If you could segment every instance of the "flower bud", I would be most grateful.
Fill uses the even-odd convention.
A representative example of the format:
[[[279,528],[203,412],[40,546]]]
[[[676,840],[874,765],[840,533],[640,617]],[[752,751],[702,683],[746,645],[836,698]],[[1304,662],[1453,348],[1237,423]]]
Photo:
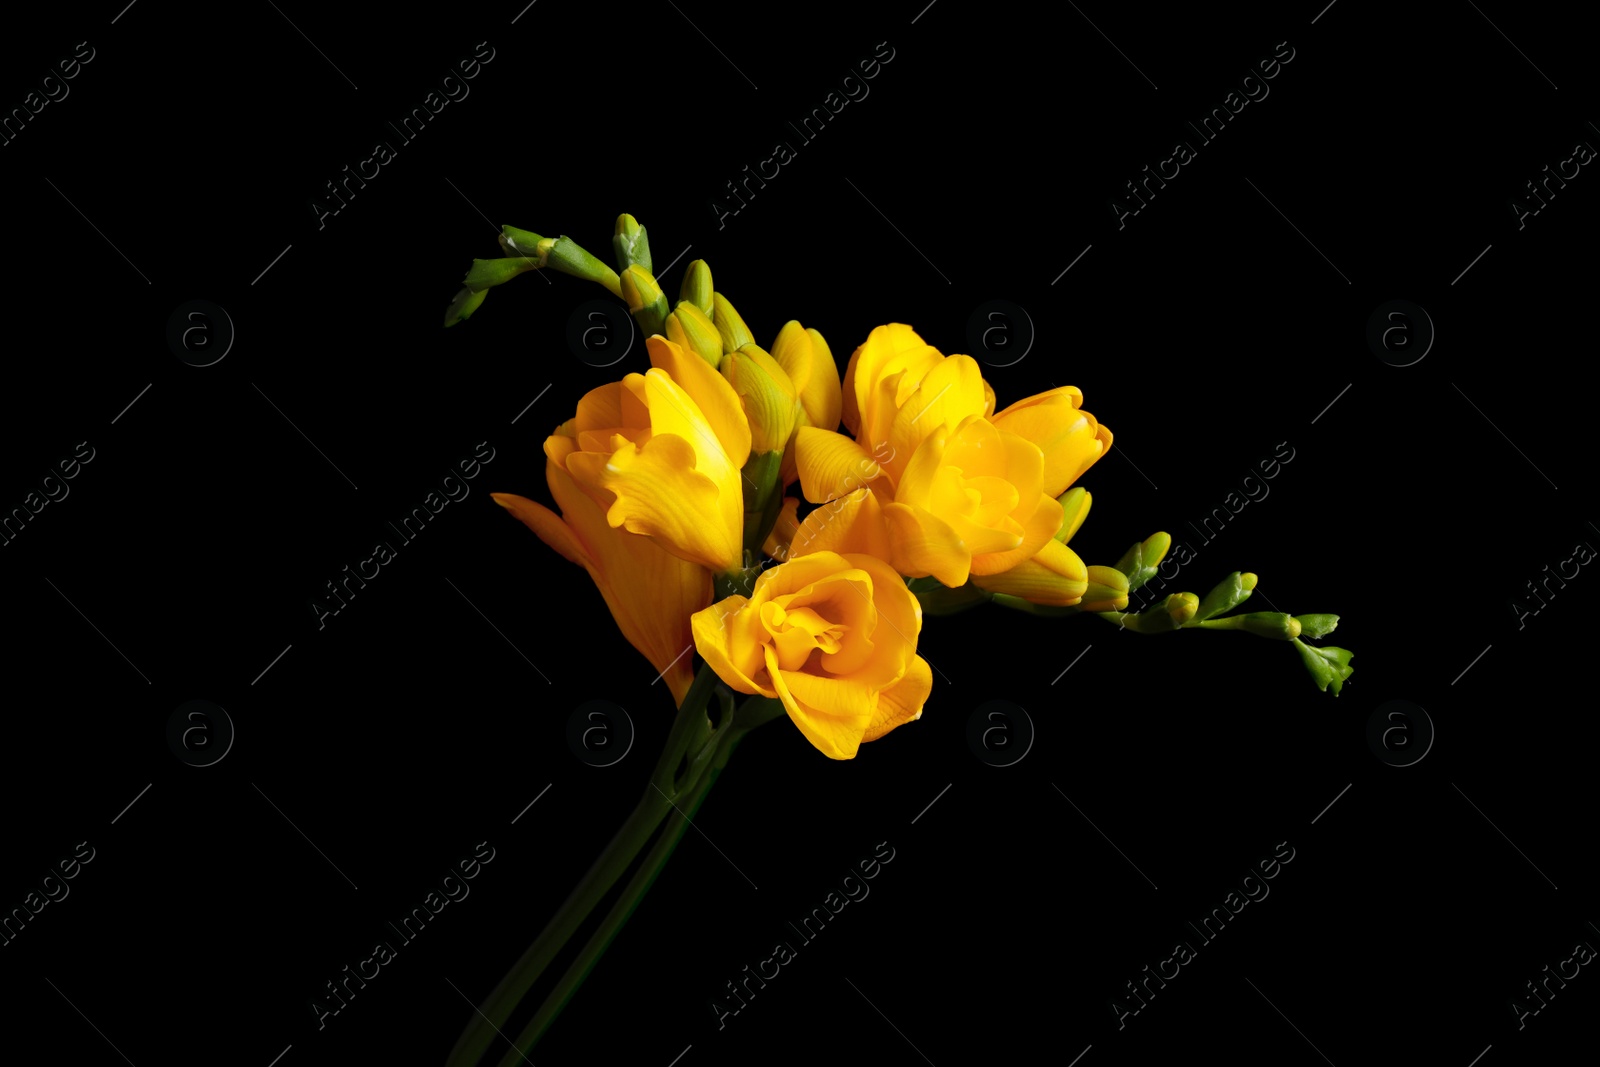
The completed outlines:
[[[1280,640],[1294,640],[1300,637],[1302,630],[1302,624],[1290,615],[1278,612],[1257,612],[1237,617],[1240,621],[1237,627],[1260,636]]]
[[[600,283],[615,295],[623,297],[618,274],[607,265],[565,236],[556,238],[544,238],[537,246],[541,256],[540,265],[583,279]],[[659,331],[660,322],[658,317],[655,331],[646,331],[646,336]],[[663,299],[662,317],[666,309]]]
[[[713,320],[721,338],[724,353],[735,352],[747,345],[754,343],[754,339],[744,322],[732,305],[719,293],[713,293]]]
[[[1116,569],[1128,578],[1129,592],[1136,591],[1155,576],[1159,564],[1170,546],[1170,536],[1163,532],[1158,532],[1145,540],[1132,545],[1115,565]]]
[[[643,334],[648,337],[662,332],[668,310],[666,298],[653,276],[639,264],[634,264],[621,273],[621,293]]]
[[[989,592],[1017,597],[1034,604],[1065,607],[1080,604],[1089,587],[1089,570],[1075,552],[1060,542],[1052,540],[1047,542],[1031,559],[1025,560],[1004,572],[988,575],[970,575],[970,583]]]
[[[447,309],[443,326],[448,327],[469,318],[487,296],[487,288],[475,290],[463,288],[456,295]]]
[[[1198,622],[1208,620],[1232,610],[1237,607],[1250,597],[1255,578],[1253,574],[1249,575],[1250,581],[1248,586],[1245,581],[1246,575],[1235,571],[1212,589],[1200,603],[1194,619]]]
[[[647,273],[653,269],[646,229],[632,215],[624,213],[618,216],[614,230],[613,247],[620,272],[635,264],[639,264]]]
[[[710,319],[692,301],[680,300],[675,310],[666,317],[665,332],[668,338],[686,349],[694,351],[714,367],[718,366],[723,355],[720,336]]]
[[[1092,497],[1084,487],[1074,487],[1057,498],[1063,509],[1063,521],[1055,536],[1055,540],[1067,545],[1080,527],[1088,514],[1092,503]]]
[[[507,256],[519,256],[533,258],[539,267],[544,267],[549,246],[545,243],[550,240],[530,231],[525,231],[504,225],[497,241]],[[546,245],[544,254],[539,251],[541,245]]]
[[[1081,610],[1090,612],[1123,611],[1128,605],[1128,578],[1114,567],[1096,565],[1087,568],[1087,588],[1078,606]]]
[[[1195,616],[1200,602],[1198,597],[1193,593],[1183,592],[1169,595],[1165,605],[1165,610],[1176,627],[1181,627],[1189,623]]]
[[[688,265],[680,290],[680,300],[692,303],[702,311],[710,322],[713,312],[713,293],[711,272],[704,260],[697,259]]]
[[[837,364],[821,334],[817,330],[804,328],[798,321],[792,320],[784,325],[773,344],[771,354],[789,375],[801,400],[804,418],[803,424],[826,430],[836,430],[841,419],[842,393]]]
[[[741,348],[724,356],[720,364],[721,373],[740,397],[751,431],[751,453],[782,453],[795,428],[800,405],[791,382],[781,366],[767,353],[754,344],[746,344]]]
[[[1153,573],[1160,565],[1171,546],[1171,536],[1164,532],[1157,532],[1143,542],[1142,561],[1142,566]]]

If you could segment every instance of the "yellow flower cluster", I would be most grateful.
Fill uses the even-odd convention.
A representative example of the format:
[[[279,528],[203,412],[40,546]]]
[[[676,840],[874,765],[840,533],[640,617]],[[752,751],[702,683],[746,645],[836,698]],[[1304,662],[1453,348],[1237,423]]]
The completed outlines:
[[[1071,485],[1111,446],[1112,433],[1081,408],[1081,391],[1059,387],[995,411],[995,395],[972,357],[941,354],[904,324],[881,325],[853,352],[841,381],[832,353],[819,332],[788,322],[767,352],[754,344],[742,320],[718,293],[709,314],[685,300],[648,344],[651,368],[589,392],[545,444],[547,479],[560,514],[523,497],[497,493],[494,498],[561,554],[588,569],[623,633],[663,674],[680,704],[694,676],[685,655],[691,643],[724,683],[742,693],[777,698],[806,738],[831,759],[853,759],[860,745],[920,716],[933,682],[928,663],[916,653],[923,612],[906,579],[933,577],[949,588],[968,584],[1047,605],[1078,605],[1091,587],[1089,570],[1066,543],[1088,512],[1089,496]],[[796,482],[815,508],[802,520],[794,497],[758,533],[772,562],[739,594],[713,602],[714,577],[747,575],[750,495],[761,492],[748,475],[760,458],[779,458],[782,487]]]

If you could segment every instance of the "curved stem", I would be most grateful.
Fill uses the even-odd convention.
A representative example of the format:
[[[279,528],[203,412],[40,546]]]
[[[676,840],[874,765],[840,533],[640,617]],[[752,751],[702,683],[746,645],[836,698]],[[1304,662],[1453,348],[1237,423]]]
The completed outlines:
[[[637,806],[541,932],[470,1019],[447,1060],[448,1067],[475,1067],[513,1011],[600,901],[630,867],[672,809],[686,786],[692,786],[698,777],[692,769],[684,784],[676,783],[676,770],[686,751],[702,749],[711,729],[704,710],[718,680],[709,666],[702,666],[681,706],[666,745]]]
[[[674,811],[655,843],[610,910],[501,1061],[499,1067],[516,1067],[540,1040],[579,989],[665,867],[700,806],[744,735],[762,724],[785,713],[780,700],[753,696],[722,724],[713,742],[706,746],[693,762],[703,770],[693,785],[689,787],[682,802],[673,804]]]

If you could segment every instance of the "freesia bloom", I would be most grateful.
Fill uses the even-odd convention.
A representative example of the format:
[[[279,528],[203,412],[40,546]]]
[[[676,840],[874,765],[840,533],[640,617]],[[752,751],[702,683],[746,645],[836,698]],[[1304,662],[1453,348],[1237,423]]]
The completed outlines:
[[[890,532],[892,563],[904,576],[931,576],[954,588],[973,577],[1001,574],[1025,563],[1037,563],[1041,573],[1022,579],[1029,585],[1054,584],[1058,600],[1081,579],[1082,561],[1049,545],[1062,525],[1063,509],[1056,499],[1110,445],[1110,433],[1079,407],[1081,391],[1068,386],[1021,401],[994,415],[995,398],[977,363],[966,355],[943,356],[906,325],[879,326],[850,358],[843,387],[843,419],[856,438],[805,427],[796,436],[797,465],[805,497],[819,504],[849,493],[849,479],[864,469],[874,473],[867,487],[881,499],[882,517]],[[889,456],[880,465],[871,463],[871,453],[886,444]]]
[[[530,528],[550,547],[588,571],[623,635],[662,675],[679,705],[692,684],[693,670],[688,658],[683,655],[693,642],[689,617],[712,601],[712,574],[700,565],[677,558],[649,539],[609,525],[603,508],[577,487],[564,465],[576,448],[574,419],[546,441],[547,480],[561,515],[529,499],[512,494],[492,493],[493,499]]]
[[[693,615],[695,647],[721,680],[739,692],[779,698],[804,737],[831,759],[853,759],[861,742],[875,740],[901,724],[919,718],[933,683],[929,666],[915,651],[922,618],[920,603],[886,562],[866,553],[815,552],[791,559],[760,574],[750,598],[734,595]]]
[[[562,462],[579,487],[604,509],[608,525],[650,537],[670,554],[723,574],[743,565],[743,497],[740,472],[749,456],[752,436],[738,397],[727,381],[703,359],[660,335],[647,339],[652,368],[645,374],[630,373],[621,381],[596,388],[582,398],[572,424],[574,445]]]

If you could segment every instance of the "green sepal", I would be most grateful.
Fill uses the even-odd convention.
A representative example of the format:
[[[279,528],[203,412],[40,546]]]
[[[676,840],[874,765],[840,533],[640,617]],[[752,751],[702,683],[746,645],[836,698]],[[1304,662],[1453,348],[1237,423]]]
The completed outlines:
[[[1335,630],[1339,619],[1339,615],[1327,614],[1308,614],[1295,617],[1302,627],[1301,636],[1314,639],[1323,637]]]
[[[1345,649],[1331,646],[1313,647],[1296,638],[1292,642],[1298,650],[1305,665],[1320,691],[1327,691],[1330,685],[1335,696],[1341,691],[1343,682],[1351,676],[1354,669],[1348,665],[1354,654]]]
[[[471,317],[487,296],[488,288],[473,290],[469,288],[463,288],[456,295],[447,309],[443,325],[447,328]]]

